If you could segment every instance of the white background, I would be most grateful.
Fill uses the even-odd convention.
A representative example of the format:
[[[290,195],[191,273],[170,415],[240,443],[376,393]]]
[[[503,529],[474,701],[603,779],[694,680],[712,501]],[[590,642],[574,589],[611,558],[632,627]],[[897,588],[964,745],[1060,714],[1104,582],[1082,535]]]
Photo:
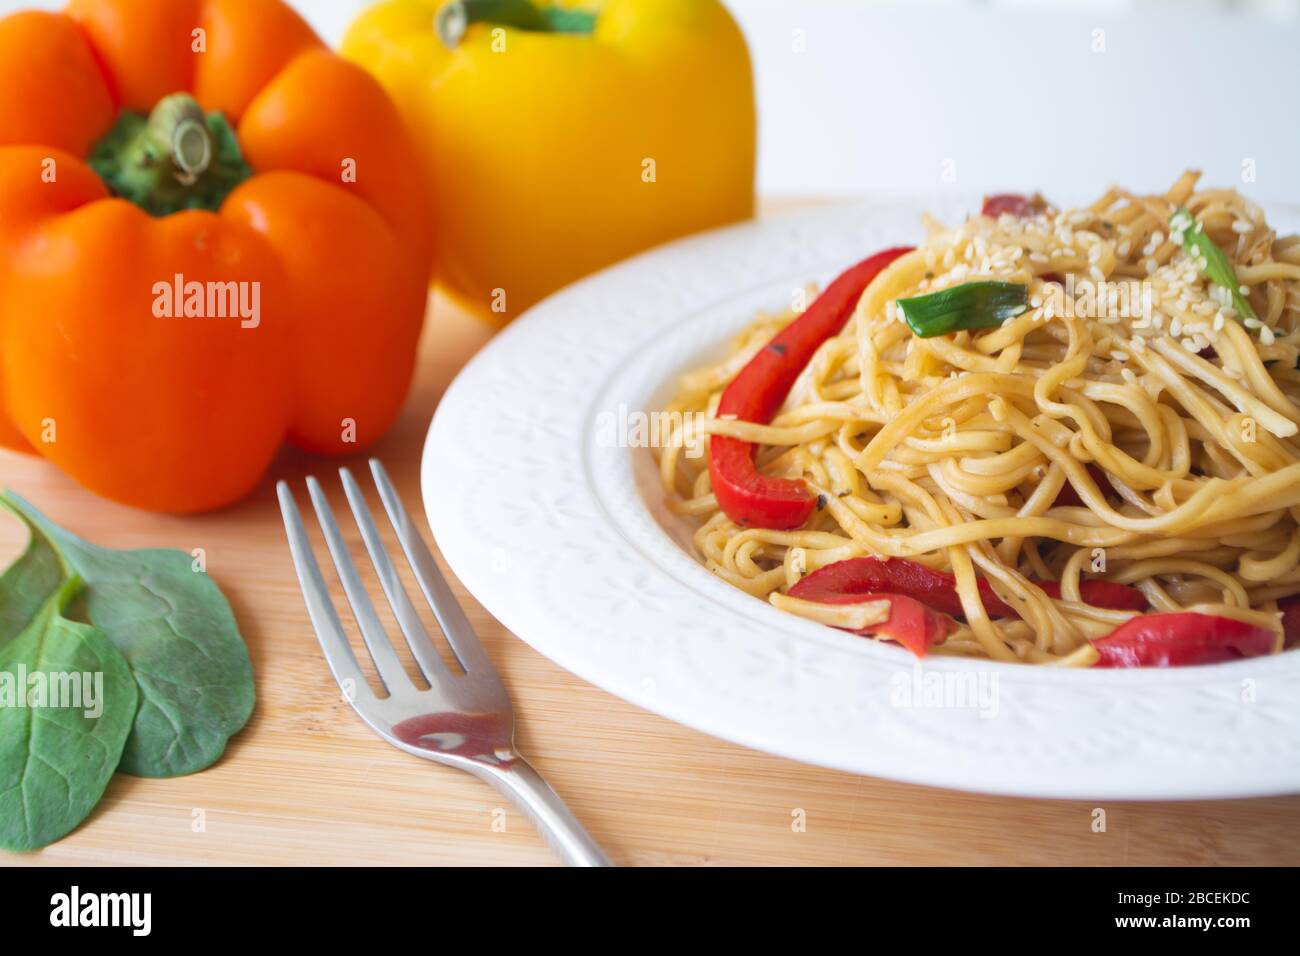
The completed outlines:
[[[1240,186],[1255,198],[1300,201],[1300,3],[1290,0],[1236,3],[1093,0],[1089,2],[978,2],[972,0],[727,0],[748,37],[754,60],[760,111],[760,190],[764,195],[845,196],[1041,188],[1063,199],[1083,199],[1112,182],[1158,190],[1188,165],[1203,169],[1209,183]],[[299,0],[294,4],[334,44],[365,0]],[[34,6],[58,8],[59,0],[0,0],[0,13]],[[1243,183],[1243,166],[1254,169],[1256,181]]]

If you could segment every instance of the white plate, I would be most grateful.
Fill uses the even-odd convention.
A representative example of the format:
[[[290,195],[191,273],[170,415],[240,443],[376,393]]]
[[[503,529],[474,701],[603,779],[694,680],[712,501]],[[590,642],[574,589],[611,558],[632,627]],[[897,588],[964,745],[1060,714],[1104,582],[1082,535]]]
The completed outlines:
[[[622,698],[715,736],[803,761],[898,780],[1003,794],[1078,798],[1163,799],[1244,796],[1300,791],[1300,653],[1206,667],[1167,670],[1074,671],[936,658],[919,666],[907,652],[785,615],[717,580],[682,549],[688,531],[660,503],[650,450],[613,447],[599,437],[598,415],[656,408],[678,373],[716,354],[759,308],[780,309],[809,280],[823,281],[875,250],[920,238],[919,214],[926,209],[957,223],[974,204],[949,200],[882,207],[821,207],[714,232],[661,247],[557,293],[517,321],[469,363],[448,391],[431,426],[421,471],[425,506],[441,551],[464,584],[506,627],[560,665]],[[975,695],[974,706],[961,706],[959,682]]]

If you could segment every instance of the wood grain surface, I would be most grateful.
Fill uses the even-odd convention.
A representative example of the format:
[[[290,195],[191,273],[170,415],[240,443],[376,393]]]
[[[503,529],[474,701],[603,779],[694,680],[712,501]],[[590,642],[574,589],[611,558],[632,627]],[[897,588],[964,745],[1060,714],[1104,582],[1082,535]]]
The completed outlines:
[[[105,546],[204,548],[209,571],[229,596],[251,652],[259,700],[252,720],[213,769],[172,781],[115,776],[102,803],[78,831],[38,854],[0,856],[2,865],[191,864],[552,864],[556,861],[525,820],[485,785],[467,775],[401,753],[372,735],[342,700],[318,650],[289,559],[274,494],[274,479],[289,479],[301,493],[303,476],[314,472],[328,481],[339,514],[346,513],[331,463],[286,451],[254,497],[221,513],[185,519],[145,514],[97,499],[42,462],[0,451],[0,479],[78,535]],[[457,592],[516,701],[519,745],[619,864],[1081,864],[1085,865],[1300,864],[1300,796],[1236,801],[1150,804],[1010,799],[929,789],[811,767],[715,740],[624,702],[568,674],[509,633],[456,584]],[[418,465],[427,425],[443,390],[461,364],[490,337],[487,328],[440,299],[433,302],[416,386],[399,425],[377,448],[410,509],[419,512]],[[18,524],[0,523],[0,557],[8,561],[24,544]],[[360,567],[365,560],[355,526],[344,525]],[[1106,832],[1092,829],[1096,807],[1106,810]]]

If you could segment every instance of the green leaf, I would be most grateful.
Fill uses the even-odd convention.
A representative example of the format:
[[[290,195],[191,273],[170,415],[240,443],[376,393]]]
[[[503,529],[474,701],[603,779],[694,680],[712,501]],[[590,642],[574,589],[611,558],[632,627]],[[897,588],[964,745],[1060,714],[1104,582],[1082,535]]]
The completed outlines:
[[[103,631],[128,661],[141,695],[132,733],[123,752],[120,770],[141,776],[162,777],[192,773],[208,767],[222,755],[229,738],[246,724],[255,702],[251,663],[227,600],[206,573],[194,569],[190,555],[174,550],[117,551],[93,546],[53,524],[19,496],[5,492],[0,500],[61,556],[68,569],[84,580],[86,586],[71,614]]]
[[[1026,285],[999,281],[981,281],[966,283],[921,296],[896,300],[905,321],[917,337],[924,338],[945,335],[956,331],[999,327],[1008,319],[1023,313],[1027,309],[1028,293]]]
[[[1171,236],[1181,236],[1182,247],[1196,262],[1200,270],[1214,284],[1229,291],[1233,307],[1240,319],[1258,319],[1248,299],[1240,292],[1240,285],[1230,260],[1205,232],[1203,224],[1195,219],[1191,212],[1180,206],[1170,217]]]
[[[61,614],[82,583],[73,576],[49,598],[21,634],[0,649],[0,848],[17,851],[33,850],[53,842],[77,827],[97,804],[118,764],[136,712],[138,692],[126,662],[103,633],[88,625],[69,621]],[[45,686],[44,697],[35,697],[38,684]]]
[[[0,577],[0,649],[18,636],[37,614],[48,599],[66,580],[67,575],[57,551],[43,535],[31,533],[26,551]]]

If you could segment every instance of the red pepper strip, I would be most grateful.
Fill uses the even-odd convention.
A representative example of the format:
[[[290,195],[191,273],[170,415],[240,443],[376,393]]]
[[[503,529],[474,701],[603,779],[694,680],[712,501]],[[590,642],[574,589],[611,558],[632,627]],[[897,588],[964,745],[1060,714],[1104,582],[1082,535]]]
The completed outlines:
[[[1284,635],[1284,650],[1300,644],[1300,595],[1278,601],[1279,608],[1282,613],[1282,623]]]
[[[824,603],[845,603],[833,599],[846,595],[863,596],[883,593],[904,595],[920,601],[932,609],[956,616],[964,615],[953,575],[905,559],[861,557],[835,562],[807,575],[789,590],[789,596]],[[1145,596],[1136,589],[1104,580],[1090,580],[1080,582],[1080,594],[1086,604],[1107,609],[1142,611],[1148,606]],[[988,582],[981,578],[978,582],[979,593],[986,612],[993,617],[1014,617],[1017,613],[998,597]],[[1037,583],[1049,597],[1060,599],[1059,582]]]
[[[1079,590],[1082,602],[1093,607],[1115,610],[1138,611],[1146,611],[1149,602],[1141,591],[1133,587],[1106,580],[1080,580]],[[1061,590],[1059,582],[1034,582],[1052,599],[1061,599]]]
[[[788,596],[823,603],[839,603],[835,599],[845,595],[860,597],[882,593],[901,594],[912,598],[939,612],[955,615],[964,614],[957,595],[954,577],[909,560],[897,558],[882,559],[870,557],[860,557],[841,560],[810,573],[790,588]],[[981,596],[989,613],[999,616],[1010,616],[1013,612],[996,597],[986,583],[981,581]]]
[[[776,413],[802,370],[822,343],[842,330],[866,287],[890,263],[910,250],[910,246],[885,250],[853,266],[831,283],[796,321],[792,322],[751,359],[724,391],[716,414],[746,421],[767,424]],[[760,475],[754,466],[754,444],[717,434],[709,440],[709,467],[713,489],[721,509],[738,525],[784,530],[802,527],[817,504],[803,480]]]
[[[1164,667],[1208,664],[1272,653],[1276,642],[1276,633],[1233,619],[1190,612],[1179,612],[1139,616],[1129,620],[1105,637],[1092,641],[1100,656],[1094,667]]]
[[[913,598],[897,594],[876,593],[869,595],[845,594],[828,597],[818,603],[844,605],[862,603],[868,600],[887,600],[891,603],[889,619],[852,632],[858,634],[879,636],[895,641],[918,657],[924,657],[929,646],[942,642],[947,635],[957,628],[957,622],[949,616],[935,611]]]
[[[1037,194],[1029,198],[1021,194],[1008,193],[985,196],[981,212],[985,216],[996,218],[1003,214],[1008,214],[1020,218],[1027,218],[1040,214],[1045,211],[1047,205],[1044,199]]]
[[[1085,504],[1078,492],[1068,480],[1062,487],[1054,501],[1053,506],[1085,507]],[[1107,476],[1099,467],[1093,464],[1089,464],[1086,469],[1104,495],[1108,497],[1111,489]]]
[[[1073,485],[1067,481],[1061,488],[1053,502],[1053,507],[1083,507],[1085,504]]]

